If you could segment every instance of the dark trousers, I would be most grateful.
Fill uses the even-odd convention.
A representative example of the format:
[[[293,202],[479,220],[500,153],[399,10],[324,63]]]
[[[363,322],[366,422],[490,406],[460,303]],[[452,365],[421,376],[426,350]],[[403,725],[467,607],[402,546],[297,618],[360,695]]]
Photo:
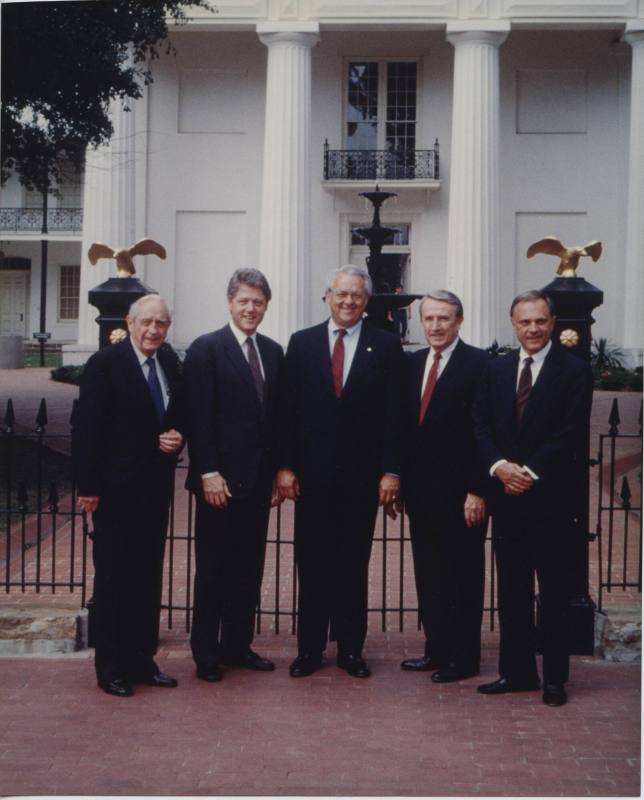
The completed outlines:
[[[253,638],[256,608],[258,604],[263,573],[268,522],[270,510],[270,492],[265,490],[248,497],[230,499],[226,509],[215,509],[197,496],[195,536],[196,568],[194,586],[194,608],[191,633],[191,647],[195,662],[202,667],[217,664],[221,658],[243,655],[249,648]]]
[[[410,513],[410,530],[420,617],[426,639],[425,654],[443,666],[452,665],[458,670],[477,672],[480,665],[480,647],[484,584],[484,551],[485,525],[470,529],[464,524],[462,506],[452,515],[421,509]],[[438,501],[434,509],[441,508]]]
[[[295,553],[299,585],[298,598],[298,650],[300,654],[310,653],[317,654],[325,650],[331,627],[331,639],[337,640],[339,652],[360,655],[367,631],[368,572],[377,508],[377,495],[358,499],[339,488],[327,498],[308,497],[297,499],[295,506]]]
[[[97,510],[93,515],[93,555],[95,574],[92,619],[92,635],[95,647],[95,668],[99,682],[107,682],[116,678],[134,678],[156,670],[153,660],[158,644],[163,562],[168,516],[169,499],[163,491],[149,492],[142,490],[136,500],[102,497]]]
[[[537,576],[541,606],[541,635],[540,640],[543,656],[543,678],[545,683],[566,683],[569,673],[569,657],[567,640],[570,572],[570,549],[571,531],[559,520],[550,517],[545,519],[494,519],[493,534],[498,575],[498,595],[500,626],[499,674],[513,683],[531,683],[537,681],[536,650],[537,646],[534,601],[534,581]]]

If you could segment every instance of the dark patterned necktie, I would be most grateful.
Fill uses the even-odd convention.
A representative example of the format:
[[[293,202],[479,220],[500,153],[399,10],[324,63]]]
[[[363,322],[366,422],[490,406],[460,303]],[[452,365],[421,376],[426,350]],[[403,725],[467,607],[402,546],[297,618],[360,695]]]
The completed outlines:
[[[438,378],[438,368],[441,357],[441,353],[435,353],[433,362],[422,394],[419,416],[419,425],[422,423],[426,413]]]
[[[517,420],[520,424],[532,387],[532,379],[531,364],[534,362],[532,357],[525,358],[523,367],[520,374],[516,397],[516,410]]]
[[[344,348],[343,339],[347,332],[345,329],[338,329],[336,332],[336,338],[333,349],[331,362],[332,366],[332,375],[335,392],[337,397],[340,398],[342,393],[343,383],[344,359]]]
[[[165,417],[165,408],[163,395],[157,372],[155,359],[149,356],[145,363],[149,366],[147,381],[160,424],[163,425]]]
[[[249,336],[246,340],[248,357],[248,362],[259,401],[261,405],[264,400],[264,389],[265,383],[262,374],[258,354],[253,339]]]

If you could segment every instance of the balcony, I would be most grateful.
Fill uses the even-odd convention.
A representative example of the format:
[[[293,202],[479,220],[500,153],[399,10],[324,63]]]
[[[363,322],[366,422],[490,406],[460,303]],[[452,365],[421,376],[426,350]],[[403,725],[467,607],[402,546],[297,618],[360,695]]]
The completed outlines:
[[[0,232],[5,233],[9,232],[22,233],[41,233],[43,226],[43,212],[41,208],[0,208]],[[59,208],[57,209],[49,209],[47,213],[47,233],[78,234],[82,233],[83,215],[83,208]]]
[[[326,140],[324,146],[324,188],[330,191],[356,191],[371,188],[376,180],[382,189],[435,191],[440,188],[439,171],[439,143],[437,139],[433,149],[396,151],[392,150],[331,150]]]

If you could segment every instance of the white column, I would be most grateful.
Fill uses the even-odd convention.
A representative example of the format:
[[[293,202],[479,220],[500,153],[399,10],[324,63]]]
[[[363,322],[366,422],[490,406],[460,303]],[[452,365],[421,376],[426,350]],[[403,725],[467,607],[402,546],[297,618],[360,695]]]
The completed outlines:
[[[285,345],[291,333],[303,325],[310,292],[310,129],[311,107],[311,49],[319,40],[319,25],[297,23],[292,31],[287,24],[262,23],[257,28],[260,39],[268,48],[263,174],[259,247],[259,267],[267,277],[273,293],[273,299],[262,327],[263,332]]]
[[[64,363],[83,363],[91,352],[98,349],[98,326],[95,321],[99,311],[87,301],[88,291],[116,274],[115,262],[110,259],[101,259],[92,267],[87,256],[89,248],[94,241],[100,241],[116,248],[133,244],[135,240],[135,192],[136,160],[135,103],[131,102],[130,111],[125,112],[120,101],[112,101],[111,114],[114,132],[109,144],[96,149],[88,148],[86,156],[83,207],[83,232],[82,236],[78,344],[64,346]]]
[[[488,347],[498,335],[499,225],[498,193],[499,105],[499,47],[506,37],[509,29],[500,24],[493,29],[461,30],[457,24],[448,24],[447,38],[455,50],[451,148],[450,161],[450,184],[446,287],[460,297],[464,306],[463,336],[466,341],[479,346]]]
[[[631,32],[627,31],[623,38],[631,45],[632,53],[630,105],[630,128],[626,233],[624,299],[624,336],[623,345],[628,348],[637,348],[640,353],[644,345],[644,244],[644,30],[635,30]]]

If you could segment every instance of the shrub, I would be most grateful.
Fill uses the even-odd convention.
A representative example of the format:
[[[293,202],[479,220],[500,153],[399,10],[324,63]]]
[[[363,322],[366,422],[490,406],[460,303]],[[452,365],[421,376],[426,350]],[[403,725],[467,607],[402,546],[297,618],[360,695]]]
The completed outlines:
[[[77,385],[79,385],[84,369],[83,365],[67,365],[65,366],[61,366],[51,370],[51,379],[55,381]]]

